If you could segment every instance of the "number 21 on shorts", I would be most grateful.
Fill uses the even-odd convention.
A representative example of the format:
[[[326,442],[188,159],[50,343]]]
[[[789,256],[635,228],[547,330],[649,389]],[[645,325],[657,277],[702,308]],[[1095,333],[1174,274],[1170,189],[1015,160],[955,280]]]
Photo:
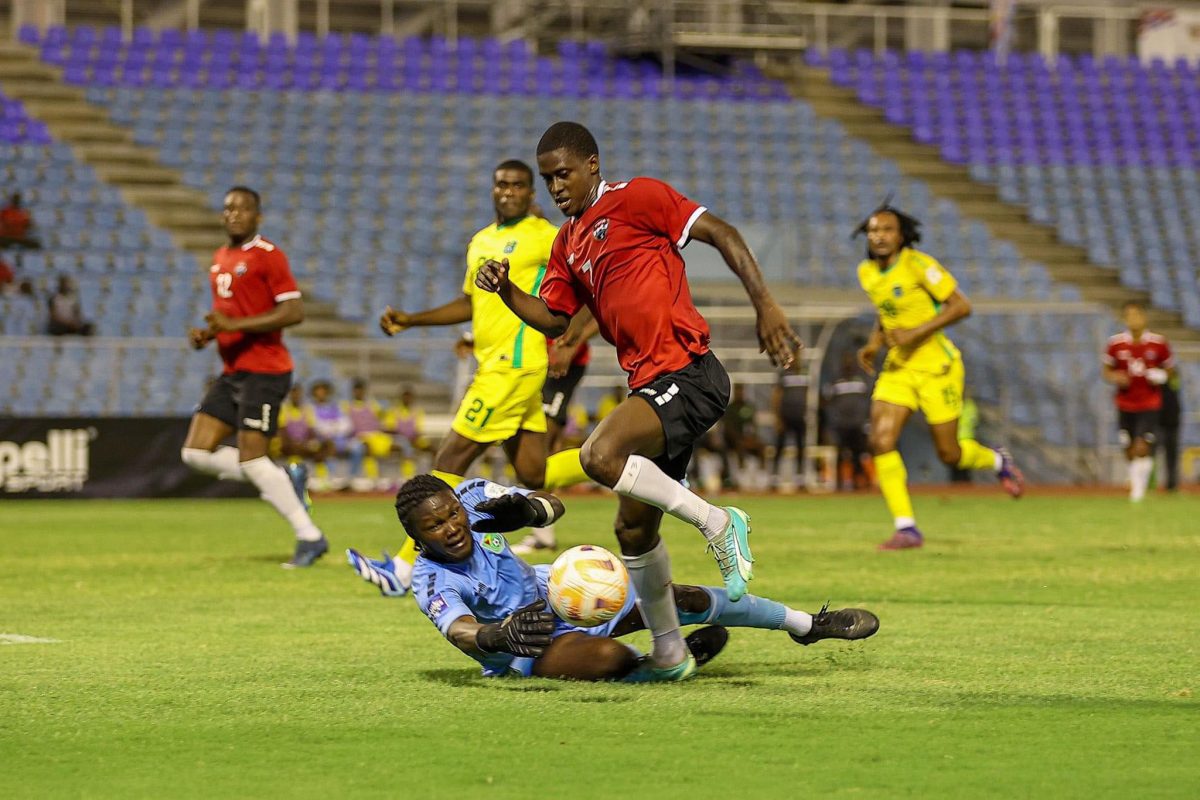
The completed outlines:
[[[485,407],[483,399],[478,398],[474,398],[464,414],[465,419],[477,429],[483,429],[494,411],[494,407]],[[487,410],[479,420],[480,412]]]

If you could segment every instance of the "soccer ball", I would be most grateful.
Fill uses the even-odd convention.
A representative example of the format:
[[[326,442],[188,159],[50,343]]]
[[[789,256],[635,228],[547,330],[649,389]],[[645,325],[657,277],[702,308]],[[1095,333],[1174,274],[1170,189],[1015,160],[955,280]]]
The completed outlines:
[[[548,582],[548,596],[551,607],[560,618],[576,626],[593,627],[609,621],[619,613],[628,598],[628,573],[620,558],[602,547],[591,545],[580,545],[561,553],[552,564]]]

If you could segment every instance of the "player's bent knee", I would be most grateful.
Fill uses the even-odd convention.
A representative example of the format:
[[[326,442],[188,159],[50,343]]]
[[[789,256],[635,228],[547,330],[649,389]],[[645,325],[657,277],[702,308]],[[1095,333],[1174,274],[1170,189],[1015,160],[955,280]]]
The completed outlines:
[[[608,443],[588,439],[581,448],[580,457],[582,468],[589,478],[610,488],[619,481],[629,454],[620,451]]]

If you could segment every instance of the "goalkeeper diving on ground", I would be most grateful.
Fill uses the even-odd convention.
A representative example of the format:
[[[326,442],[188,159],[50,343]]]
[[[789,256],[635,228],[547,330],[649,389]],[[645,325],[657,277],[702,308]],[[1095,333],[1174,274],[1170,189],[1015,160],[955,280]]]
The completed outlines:
[[[433,475],[418,475],[398,491],[395,504],[399,521],[419,549],[410,590],[422,611],[450,642],[481,664],[486,677],[514,675],[583,680],[649,681],[656,675],[638,651],[616,639],[645,628],[631,587],[621,611],[609,622],[590,628],[577,627],[555,616],[547,608],[549,565],[532,566],[513,553],[501,533],[553,523],[565,513],[563,503],[551,493],[502,486],[483,479],[468,480],[455,489]],[[703,626],[686,637],[689,650],[700,666],[712,660],[726,644],[729,626],[783,630],[798,644],[807,645],[823,639],[865,639],[878,631],[879,619],[863,609],[827,610],[811,615],[766,598],[748,595],[733,603],[722,588],[674,584],[674,596],[682,624]],[[368,559],[354,549],[346,551],[350,565],[385,596],[401,596],[408,591],[396,576],[392,558]]]

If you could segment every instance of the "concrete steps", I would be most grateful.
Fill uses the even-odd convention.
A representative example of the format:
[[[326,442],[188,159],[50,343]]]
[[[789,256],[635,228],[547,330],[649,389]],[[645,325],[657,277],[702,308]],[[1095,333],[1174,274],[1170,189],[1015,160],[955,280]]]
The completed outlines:
[[[796,95],[809,103],[819,115],[837,120],[853,135],[865,140],[881,155],[896,160],[906,175],[926,181],[935,195],[954,200],[965,214],[985,223],[994,236],[1013,242],[1023,257],[1044,264],[1053,280],[1076,285],[1085,299],[1106,306],[1116,312],[1128,299],[1149,303],[1149,295],[1121,286],[1115,270],[1098,266],[1089,261],[1085,250],[1060,242],[1055,228],[1032,222],[1023,207],[1002,202],[993,187],[973,180],[965,168],[943,162],[936,148],[913,142],[909,130],[888,123],[879,110],[861,104],[852,91],[833,85],[824,70],[806,67],[776,68],[774,77],[787,81]],[[1173,312],[1154,310],[1151,325],[1176,341],[1200,341],[1200,331],[1184,327],[1181,317]]]
[[[91,165],[101,179],[119,189],[125,201],[142,209],[153,224],[168,231],[177,245],[194,256],[198,269],[206,269],[214,250],[225,241],[218,212],[209,207],[206,194],[184,184],[179,172],[162,164],[155,149],[134,143],[131,131],[112,122],[105,108],[88,103],[84,90],[61,83],[61,70],[40,61],[36,49],[6,40],[0,43],[0,86],[6,94],[23,102],[31,116],[43,121],[55,139],[67,143],[81,161]],[[304,338],[310,351],[333,362],[338,375],[322,377],[343,378],[361,374],[363,363],[379,397],[396,397],[402,387],[412,387],[430,407],[448,402],[449,388],[438,383],[423,383],[419,364],[398,360],[393,353],[369,340],[363,325],[338,318],[334,305],[310,299],[305,302],[306,320],[288,334]],[[365,362],[350,344],[359,341],[372,352]],[[331,342],[339,345],[322,348],[321,342]],[[311,298],[311,287],[301,285]]]

